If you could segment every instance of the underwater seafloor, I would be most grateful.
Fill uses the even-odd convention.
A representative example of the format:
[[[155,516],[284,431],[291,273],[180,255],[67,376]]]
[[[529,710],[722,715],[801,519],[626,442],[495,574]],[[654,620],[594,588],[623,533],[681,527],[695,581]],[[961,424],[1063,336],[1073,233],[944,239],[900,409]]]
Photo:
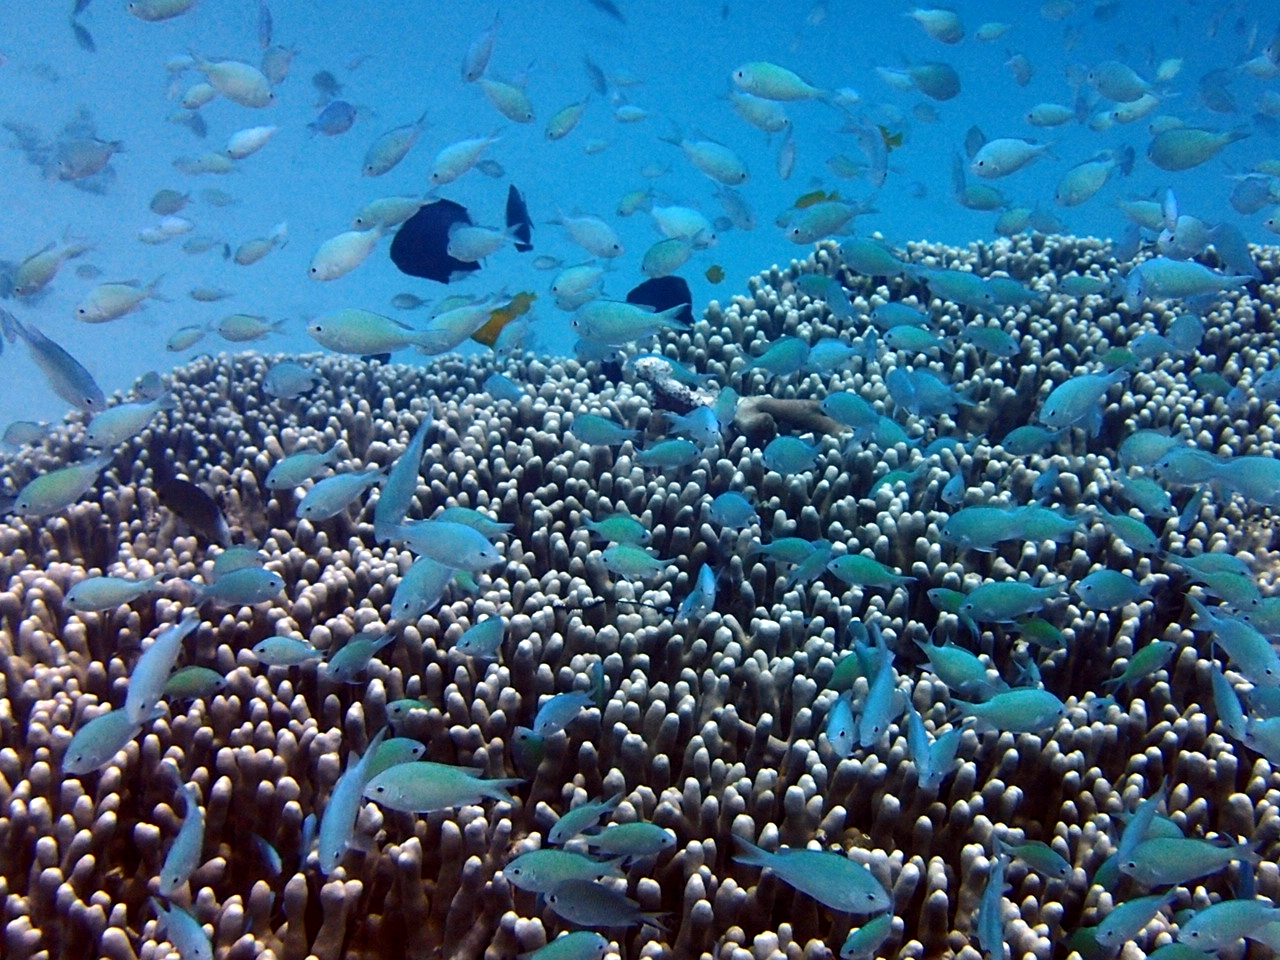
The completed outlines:
[[[1263,595],[1274,590],[1274,516],[1257,491],[1242,499],[1223,483],[1171,483],[1172,514],[1127,509],[1120,478],[1153,472],[1154,457],[1120,445],[1139,430],[1155,430],[1221,458],[1276,454],[1277,402],[1247,388],[1280,363],[1274,330],[1280,250],[1253,248],[1262,279],[1214,298],[1199,349],[1178,355],[1128,351],[1143,334],[1166,332],[1177,311],[1154,301],[1132,310],[1114,293],[1068,296],[1059,285],[1075,273],[1104,283],[1120,266],[1104,241],[1035,235],[962,249],[912,244],[902,256],[919,265],[1008,275],[1043,296],[1035,305],[973,310],[928,295],[913,276],[863,277],[841,267],[829,242],[808,259],[766,271],[727,304],[712,304],[687,332],[661,331],[651,349],[744,396],[733,423],[688,466],[647,469],[636,462],[697,387],[629,376],[594,361],[448,356],[427,369],[324,355],[308,359],[321,383],[295,400],[271,400],[257,386],[274,358],[251,353],[197,359],[168,377],[177,405],[116,451],[94,490],[59,516],[1,525],[0,830],[7,957],[157,958],[167,951],[147,900],[183,815],[177,784],[195,783],[207,815],[201,864],[174,899],[206,927],[218,957],[509,957],[535,949],[572,924],[502,874],[512,857],[536,847],[569,808],[621,793],[614,822],[647,820],[671,831],[673,846],[625,865],[625,891],[648,917],[604,928],[611,957],[828,958],[870,917],[832,910],[759,867],[735,861],[735,840],[839,852],[867,868],[892,899],[882,957],[979,957],[989,876],[999,861],[1005,885],[986,914],[1015,957],[1114,956],[1082,934],[1148,891],[1131,875],[1099,876],[1140,802],[1168,786],[1161,812],[1187,836],[1244,839],[1263,856],[1251,871],[1232,866],[1174,886],[1122,942],[1127,958],[1168,945],[1193,911],[1235,896],[1279,897],[1276,748],[1239,743],[1214,691],[1215,655],[1239,696],[1253,686],[1193,622],[1186,595],[1207,597],[1176,558],[1214,552],[1244,559]],[[252,543],[287,586],[282,596],[250,607],[207,604],[179,662],[225,674],[223,690],[191,701],[175,700],[99,772],[70,777],[60,769],[73,733],[109,707],[121,707],[143,640],[180,617],[193,588],[169,581],[157,599],[100,613],[73,613],[63,598],[90,573],[204,579],[220,550],[162,508],[155,491],[158,450],[188,479],[218,492],[236,542]],[[377,543],[371,519],[378,495],[328,521],[295,520],[295,492],[266,490],[263,477],[282,454],[339,445],[343,470],[394,462],[429,412],[434,416],[410,518],[462,505],[513,526],[495,541],[502,560],[410,623],[396,623],[390,601],[414,556]],[[971,404],[897,416],[909,439],[882,434],[858,444],[818,406],[826,396],[850,390],[892,415],[885,381],[898,353],[864,353],[825,373],[744,370],[770,341],[865,335],[798,288],[799,276],[836,275],[861,316],[885,300],[918,297],[947,335],[975,322],[1013,335],[1020,352],[1004,360],[966,343],[913,365],[937,373]],[[304,818],[322,812],[344,767],[389,723],[389,704],[424,696],[430,706],[400,715],[395,732],[426,743],[426,759],[520,780],[512,803],[490,800],[419,816],[362,805],[355,846],[327,879],[305,861]],[[865,704],[869,678],[847,668],[857,623],[878,626],[891,649],[894,686],[922,717],[930,740],[960,729],[957,759],[939,783],[921,782],[903,714],[871,745],[838,757],[825,730],[843,687]],[[1039,682],[1066,706],[1034,733],[974,729],[919,647],[935,633],[982,655],[988,689]],[[1045,502],[1077,523],[1060,541],[1027,533],[982,552],[948,542],[943,487],[961,471],[964,504],[1027,504],[1051,468],[1060,474]],[[985,622],[976,641],[926,594],[1006,579],[1061,586],[1039,615],[1062,635]],[[1073,428],[1028,454],[1001,446],[1012,429],[1032,422],[1052,388],[1109,366],[1128,372],[1103,394],[1097,434]],[[265,668],[249,649],[272,634],[309,639],[329,655],[356,633],[394,629],[359,685],[327,678],[318,663]],[[829,572],[789,585],[790,566],[754,550],[787,537],[830,541],[834,554],[866,554],[913,580],[885,588],[850,585]],[[662,570],[641,580],[610,574],[585,521],[625,509],[648,529]],[[85,427],[75,421],[2,466],[13,486],[83,456]],[[550,694],[589,691],[593,701],[531,759],[513,740]],[[1144,593],[1102,610],[1066,590],[1101,567],[1134,576]],[[764,465],[770,438],[809,431],[818,443],[813,465],[784,474]],[[1016,857],[996,857],[996,842],[1044,841],[1071,865],[1066,877],[1047,879]],[[722,571],[713,611],[685,623],[672,617],[705,562]],[[507,622],[496,661],[468,657],[454,646],[467,627],[494,615]],[[575,439],[574,420],[601,413],[642,434],[613,447]],[[728,490],[745,494],[759,516],[734,529],[712,521],[710,500]],[[1157,640],[1175,647],[1154,672],[1108,685]],[[1160,547],[1135,549],[1133,529],[1104,524],[1099,504],[1145,525]],[[495,370],[526,386],[519,401],[493,399],[482,385]],[[283,860],[275,874],[249,836],[262,836]]]

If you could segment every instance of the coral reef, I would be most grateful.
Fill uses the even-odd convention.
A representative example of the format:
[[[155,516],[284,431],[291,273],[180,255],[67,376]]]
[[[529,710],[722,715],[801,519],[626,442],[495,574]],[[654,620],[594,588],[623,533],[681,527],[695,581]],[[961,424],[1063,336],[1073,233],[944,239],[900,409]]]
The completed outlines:
[[[255,354],[200,359],[173,374],[176,407],[117,450],[96,491],[65,513],[0,525],[0,892],[10,959],[157,956],[163,938],[147,905],[166,846],[183,820],[176,785],[197,784],[208,811],[203,861],[181,902],[210,929],[221,958],[507,957],[536,948],[567,924],[500,874],[572,805],[622,792],[614,820],[648,820],[671,829],[676,846],[631,867],[627,893],[664,923],[607,931],[620,955],[731,959],[832,956],[857,921],[735,861],[733,838],[842,851],[868,867],[891,895],[895,922],[881,953],[897,957],[980,956],[970,940],[996,837],[1044,840],[1071,862],[1068,881],[1047,881],[1015,860],[1006,874],[1005,933],[1014,957],[1058,955],[1071,931],[1096,922],[1123,896],[1089,882],[1114,847],[1123,817],[1168,776],[1170,815],[1189,833],[1249,837],[1264,851],[1280,839],[1273,764],[1215,730],[1208,660],[1184,622],[1185,575],[1163,556],[1135,552],[1093,518],[1067,542],[1007,542],[991,553],[959,551],[939,537],[951,509],[938,496],[954,471],[967,477],[966,503],[1025,503],[1040,473],[1060,468],[1061,504],[1072,509],[1111,495],[1120,441],[1137,429],[1164,430],[1220,455],[1275,454],[1280,406],[1256,397],[1233,409],[1193,378],[1205,372],[1248,383],[1280,363],[1275,337],[1277,250],[1259,254],[1265,280],[1223,296],[1198,353],[1148,361],[1112,393],[1098,435],[1067,434],[1046,455],[1012,456],[998,442],[1056,387],[1144,333],[1165,331],[1176,312],[1158,304],[1133,312],[1113,298],[1057,293],[1057,280],[1072,272],[1106,278],[1118,269],[1103,241],[1036,236],[963,249],[912,245],[914,264],[1005,274],[1044,294],[1042,303],[976,312],[1017,339],[1015,358],[988,356],[966,345],[940,360],[883,351],[828,373],[740,375],[767,342],[860,335],[803,294],[801,273],[826,272],[842,281],[859,316],[888,299],[916,298],[954,336],[976,315],[910,279],[856,277],[840,266],[834,244],[761,277],[686,333],[663,333],[655,350],[754,399],[719,447],[693,466],[646,471],[633,460],[644,443],[582,445],[570,433],[575,415],[602,412],[655,438],[662,420],[652,383],[610,376],[595,362],[442,356],[423,368],[323,356],[306,360],[323,380],[299,400],[274,400],[259,388],[270,359]],[[1107,613],[1081,607],[1073,595],[1049,606],[1069,640],[1036,656],[1013,630],[986,625],[978,650],[1011,681],[1018,663],[1036,657],[1044,686],[1068,704],[1065,717],[1043,734],[978,732],[967,726],[955,770],[937,789],[918,786],[902,720],[874,747],[840,760],[820,732],[837,693],[828,687],[853,622],[875,621],[895,651],[902,687],[935,737],[959,722],[914,642],[958,626],[932,607],[926,589],[971,589],[985,579],[1079,580],[1097,563],[1137,576],[1152,596]],[[340,446],[341,469],[391,464],[429,410],[436,412],[412,517],[460,504],[514,525],[499,544],[504,563],[478,576],[475,595],[453,585],[442,606],[405,625],[358,685],[327,681],[317,664],[263,667],[249,649],[266,636],[305,638],[328,651],[368,626],[392,624],[391,596],[413,557],[372,535],[374,494],[358,509],[314,525],[294,517],[295,497],[260,485],[273,463],[296,449]],[[123,696],[142,639],[179,616],[190,591],[168,582],[161,597],[104,613],[72,613],[66,592],[89,574],[208,578],[216,551],[159,505],[156,478],[172,469],[216,493],[238,541],[256,544],[287,593],[267,606],[204,609],[181,661],[225,674],[226,687],[206,701],[169,701],[169,710],[98,774],[64,776],[61,760],[73,732]],[[361,751],[388,720],[387,704],[414,696],[433,704],[397,726],[427,744],[427,759],[513,776],[515,727],[530,724],[543,695],[591,688],[591,669],[602,663],[607,698],[548,741],[518,799],[415,817],[363,804],[358,831],[376,838],[326,880],[305,865],[304,818],[322,810],[351,750]],[[859,391],[882,414],[892,413],[884,376],[897,363],[934,371],[977,404],[928,423],[907,418],[912,438],[957,435],[965,447],[847,445],[813,404],[840,389]],[[1169,554],[1229,551],[1252,561],[1265,594],[1274,575],[1271,514],[1216,496],[1186,533],[1159,521]],[[784,566],[750,552],[753,541],[798,536],[865,553],[919,581],[905,590],[865,590],[829,576],[789,587]],[[652,532],[651,552],[670,563],[644,585],[610,576],[584,522],[625,507]],[[2,465],[6,488],[80,458],[85,429],[78,421]],[[760,448],[774,432],[819,430],[816,468],[785,477],[764,467]],[[1151,639],[1179,644],[1168,667],[1102,701],[1102,684]],[[701,623],[675,622],[671,611],[710,562],[731,587]],[[508,621],[500,662],[484,664],[450,648],[469,626],[494,614]],[[707,518],[712,497],[743,492],[759,524],[723,532]],[[480,386],[495,369],[526,387],[520,402],[493,401]],[[1190,883],[1177,909],[1227,891],[1231,873]],[[262,835],[284,858],[274,877],[247,838]],[[1274,862],[1259,867],[1257,889],[1280,898]],[[1148,952],[1169,938],[1159,921],[1138,944]],[[888,472],[925,467],[911,483],[880,483]]]

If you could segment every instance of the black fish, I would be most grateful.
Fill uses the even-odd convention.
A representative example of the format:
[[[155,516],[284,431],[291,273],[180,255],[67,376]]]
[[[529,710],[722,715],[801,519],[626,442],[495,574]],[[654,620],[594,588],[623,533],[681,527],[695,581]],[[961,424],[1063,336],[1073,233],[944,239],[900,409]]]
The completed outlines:
[[[96,45],[89,31],[82,25],[74,19],[70,19],[70,23],[74,37],[78,45],[84,50],[88,52],[96,52]]]
[[[657,311],[662,311],[683,303],[686,307],[678,313],[676,318],[687,324],[693,324],[692,298],[689,286],[685,280],[675,275],[645,281],[630,291],[626,297],[626,302],[651,306]]]
[[[407,275],[430,279],[446,284],[453,279],[460,279],[466,273],[480,269],[480,263],[457,260],[447,254],[449,228],[455,223],[472,224],[471,220],[465,207],[448,200],[440,200],[424,206],[400,227],[392,241],[390,255],[397,268]]]
[[[514,229],[515,249],[520,252],[525,252],[533,249],[531,238],[532,222],[524,199],[518,190],[514,185],[510,185],[506,205],[505,217],[508,230]]]
[[[614,18],[621,23],[626,23],[626,19],[624,15],[616,5],[610,0],[589,0],[592,6]]]
[[[224,547],[229,546],[231,541],[230,532],[225,516],[211,497],[195,484],[177,477],[172,477],[158,484],[156,491],[161,503],[189,525],[199,535]]]

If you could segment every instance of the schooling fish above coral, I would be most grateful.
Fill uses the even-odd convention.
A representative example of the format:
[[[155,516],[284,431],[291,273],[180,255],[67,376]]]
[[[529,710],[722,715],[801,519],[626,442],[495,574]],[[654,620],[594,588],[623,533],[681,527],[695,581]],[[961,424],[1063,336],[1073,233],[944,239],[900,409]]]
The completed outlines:
[[[502,954],[727,956],[736,950],[938,955],[967,945],[1027,957],[1120,944],[1267,942],[1275,885],[1270,808],[1244,799],[1280,785],[1271,571],[1277,396],[1267,373],[1280,358],[1266,318],[1279,299],[1280,250],[1257,250],[1258,281],[1210,295],[1198,337],[1141,357],[1131,345],[1179,324],[1176,300],[1126,306],[1117,262],[1103,242],[1044,237],[965,250],[920,244],[895,252],[891,278],[848,270],[837,245],[753,279],[747,295],[711,305],[688,328],[638,327],[633,362],[449,354],[425,369],[331,355],[309,358],[298,396],[267,392],[271,363],[254,355],[196,360],[168,380],[172,403],[109,451],[85,494],[69,506],[0,526],[9,809],[0,817],[13,915],[28,930],[13,956],[77,956],[92,941],[104,956],[133,957],[165,938],[187,957],[250,943],[285,957]],[[870,314],[885,303],[913,303],[953,349],[928,361],[876,338]],[[3,464],[6,490],[76,461],[86,428],[73,422]],[[1035,297],[965,305],[925,292],[943,265],[997,291],[1010,278]],[[157,498],[155,480],[179,475],[209,497],[235,547],[178,501]],[[976,322],[1004,333],[1018,350],[990,352],[960,335]],[[310,520],[298,506],[343,477],[354,486]],[[677,438],[689,459],[645,467],[643,454]],[[812,296],[811,275],[829,276],[852,311]],[[168,668],[209,670],[217,684],[175,679],[160,692]],[[69,905],[61,920],[39,892],[57,880]],[[854,348],[815,364],[814,348],[833,341]],[[805,456],[770,456],[778,438],[797,440]],[[808,347],[761,366],[773,344]],[[498,400],[483,385],[499,372],[509,385]],[[1100,293],[1063,292],[1086,276]],[[930,374],[896,389],[893,373]]]

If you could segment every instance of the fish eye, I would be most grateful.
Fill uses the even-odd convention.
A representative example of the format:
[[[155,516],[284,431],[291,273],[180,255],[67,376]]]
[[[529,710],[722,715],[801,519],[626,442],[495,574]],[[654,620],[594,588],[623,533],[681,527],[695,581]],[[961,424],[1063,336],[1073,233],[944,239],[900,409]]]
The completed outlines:
[[[386,787],[381,785],[375,787],[375,793],[382,794],[386,792]]]

